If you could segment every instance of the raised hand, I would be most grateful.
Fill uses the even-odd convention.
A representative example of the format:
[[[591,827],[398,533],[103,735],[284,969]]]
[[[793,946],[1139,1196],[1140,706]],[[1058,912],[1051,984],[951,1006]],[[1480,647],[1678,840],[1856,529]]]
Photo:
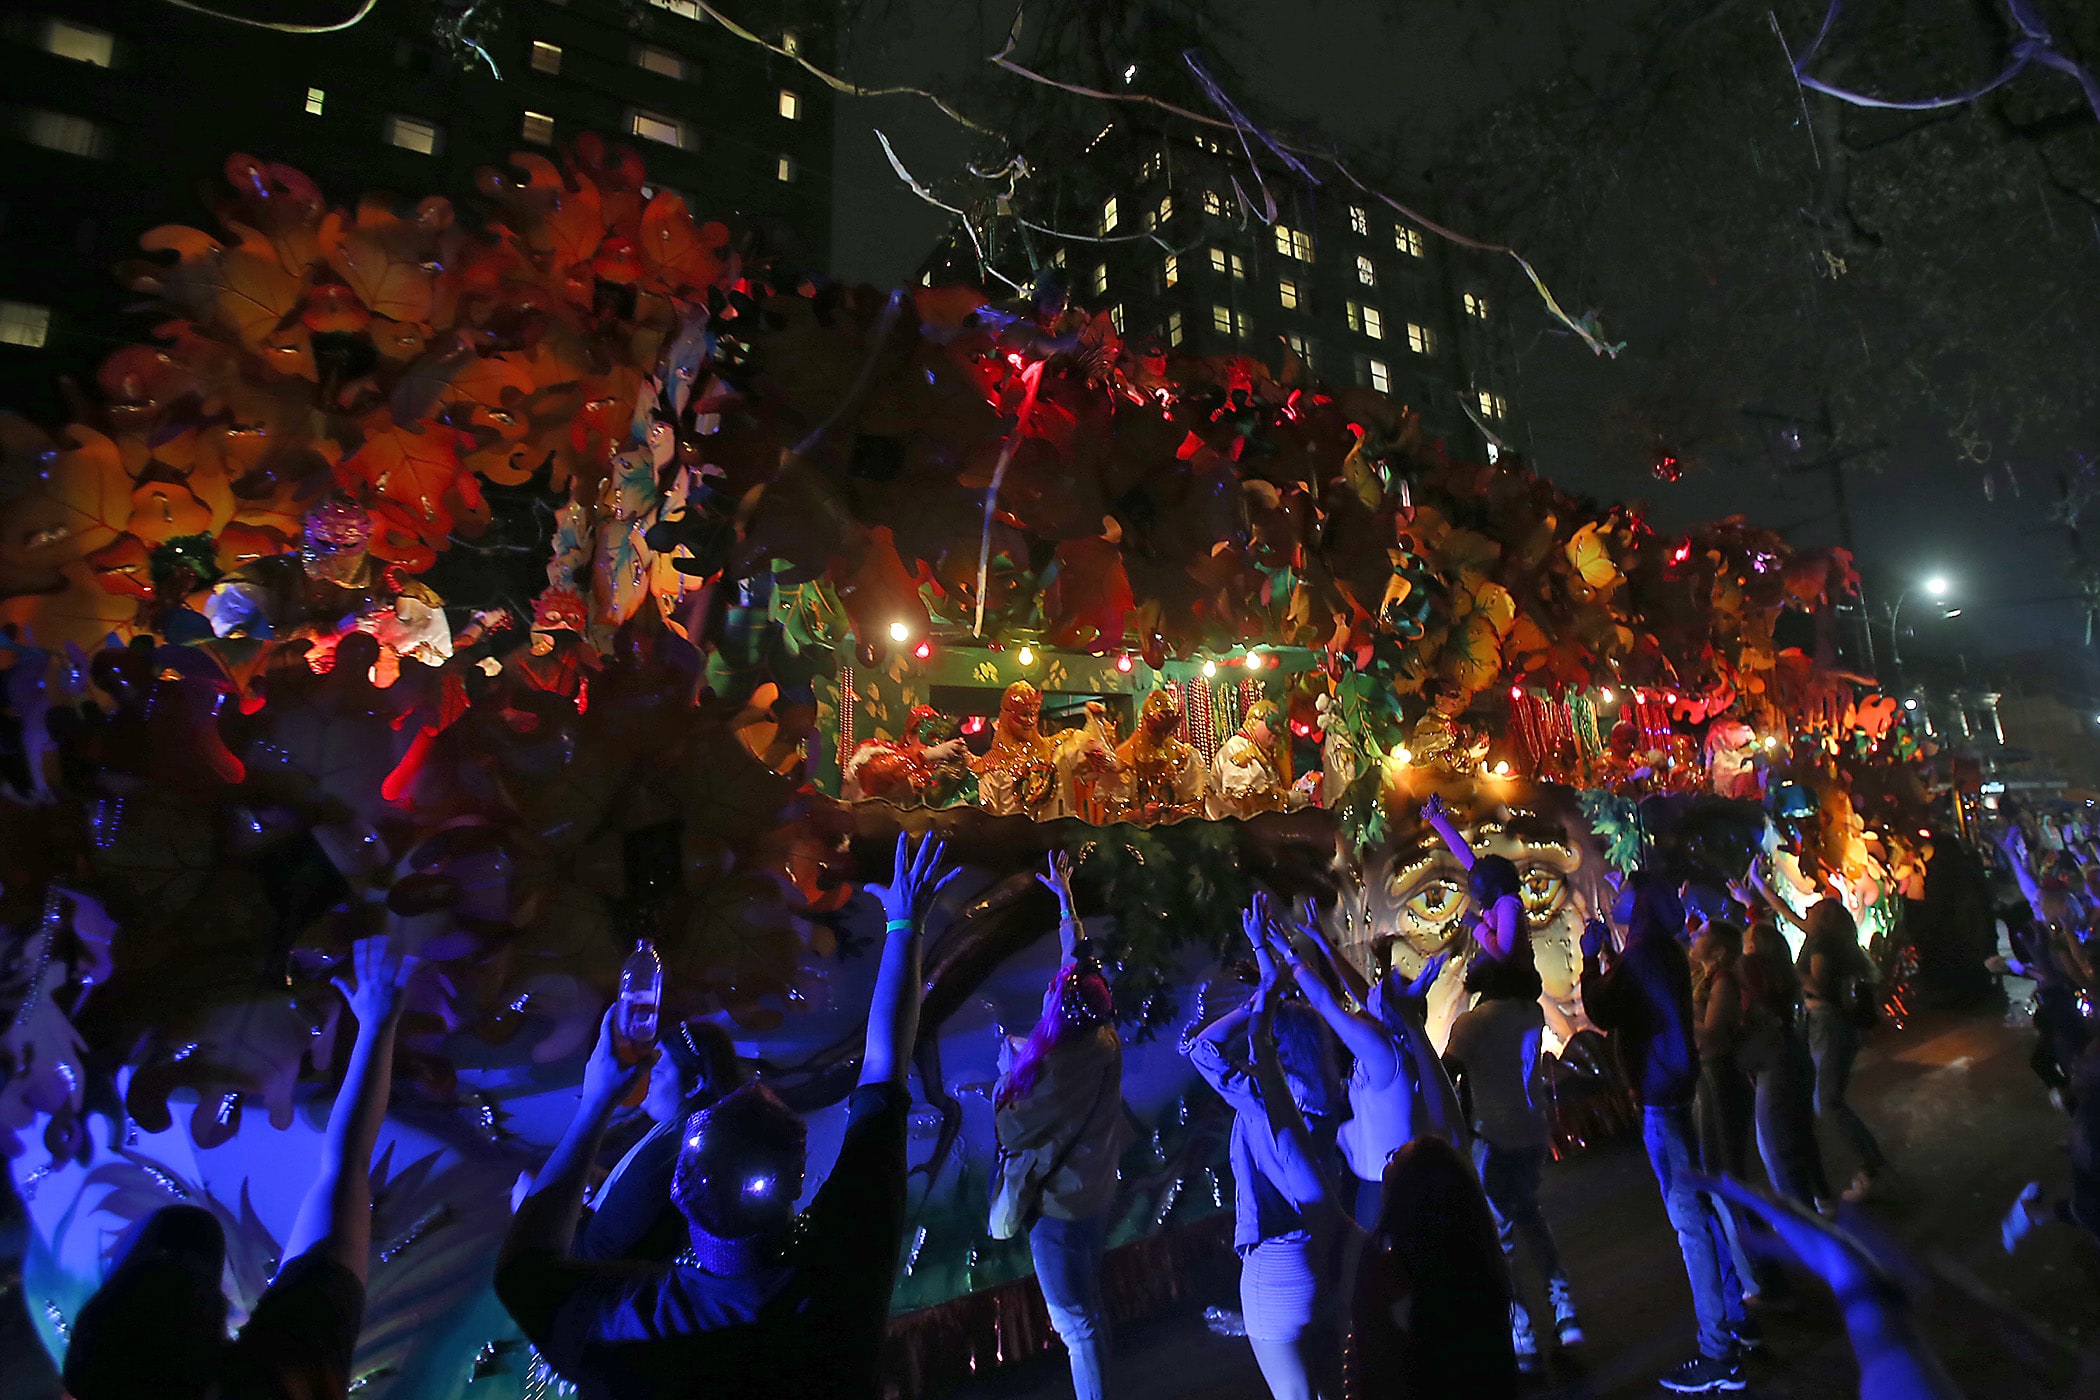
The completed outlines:
[[[1257,890],[1246,909],[1242,911],[1241,920],[1243,933],[1250,943],[1259,974],[1260,989],[1267,990],[1276,986],[1279,977],[1277,961],[1269,942],[1270,909],[1267,894]]]
[[[1046,872],[1037,874],[1036,879],[1056,896],[1062,918],[1069,919],[1075,917],[1075,906],[1072,888],[1072,861],[1069,853],[1060,850],[1051,852],[1046,861]]]
[[[1421,819],[1433,825],[1449,819],[1450,811],[1440,794],[1432,793],[1420,810]]]
[[[1587,921],[1580,942],[1581,950],[1586,960],[1599,957],[1609,942],[1610,932],[1608,923],[1602,917],[1592,917]]]
[[[406,988],[420,965],[420,959],[402,951],[386,935],[377,935],[354,942],[351,957],[351,978],[336,976],[331,983],[341,992],[360,1026],[395,1022],[406,1007]]]
[[[1403,995],[1410,1004],[1424,1004],[1429,991],[1450,961],[1451,953],[1443,952],[1431,958],[1417,977],[1404,988]]]
[[[648,1073],[659,1051],[651,1046],[631,1064],[622,1062],[616,1025],[618,1005],[616,1001],[603,1015],[598,1036],[584,1068],[583,1095],[587,1103],[616,1103],[626,1098],[642,1077]]]
[[[1732,1178],[1695,1178],[1697,1188],[1719,1196],[1764,1220],[1802,1264],[1828,1283],[1841,1305],[1869,1293],[1898,1297],[1904,1292],[1895,1267],[1861,1239],[1792,1201],[1781,1200],[1750,1188]]]
[[[887,920],[894,922],[914,922],[924,902],[937,895],[960,873],[954,868],[945,868],[945,844],[930,835],[922,839],[914,853],[908,833],[900,833],[895,849],[893,878],[887,883],[871,883],[868,887],[880,900]]]

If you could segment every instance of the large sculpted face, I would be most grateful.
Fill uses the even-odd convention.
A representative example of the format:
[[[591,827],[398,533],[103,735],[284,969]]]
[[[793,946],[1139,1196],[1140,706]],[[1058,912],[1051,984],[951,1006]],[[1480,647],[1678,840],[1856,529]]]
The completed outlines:
[[[1604,861],[1571,790],[1497,780],[1452,783],[1444,794],[1475,852],[1508,857],[1518,868],[1535,961],[1544,985],[1549,1028],[1559,1040],[1581,1027],[1579,939],[1585,920],[1605,904]],[[1345,891],[1341,936],[1364,967],[1376,974],[1391,966],[1412,977],[1440,952],[1450,952],[1453,959],[1430,994],[1430,1028],[1439,1041],[1463,1005],[1464,964],[1476,915],[1464,866],[1415,815],[1428,792],[1388,795],[1389,842],[1357,853],[1357,888]]]

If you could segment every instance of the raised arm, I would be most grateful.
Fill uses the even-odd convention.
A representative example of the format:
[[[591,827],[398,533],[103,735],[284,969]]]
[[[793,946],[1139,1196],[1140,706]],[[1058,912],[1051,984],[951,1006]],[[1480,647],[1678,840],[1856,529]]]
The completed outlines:
[[[1731,882],[1730,891],[1737,899],[1754,911],[1757,903],[1761,902],[1783,921],[1802,933],[1807,933],[1807,925],[1804,919],[1772,889],[1768,881],[1753,866],[1742,883]],[[1750,897],[1752,891],[1758,897],[1755,902]]]
[[[1393,1019],[1402,1027],[1403,1049],[1413,1067],[1417,1097],[1416,1111],[1429,1130],[1464,1149],[1471,1132],[1447,1070],[1427,1031],[1427,996],[1449,962],[1450,955],[1442,952],[1431,959],[1413,981],[1403,983],[1395,972],[1388,972],[1384,993]]]
[[[649,1067],[650,1057],[628,1066],[621,1063],[616,1047],[616,1005],[604,1013],[596,1042],[585,1066],[580,1102],[561,1140],[533,1179],[529,1193],[519,1206],[503,1245],[499,1266],[529,1252],[542,1251],[564,1256],[570,1252],[581,1213],[587,1173],[598,1155],[607,1126],[616,1107]]]
[[[1697,1185],[1762,1218],[1798,1258],[1830,1286],[1841,1310],[1860,1373],[1859,1395],[1862,1400],[1960,1400],[1961,1393],[1941,1365],[1914,1319],[1890,1268],[1863,1241],[1797,1205],[1752,1190],[1732,1178],[1698,1180]]]
[[[1312,1007],[1363,1067],[1367,1086],[1376,1090],[1389,1086],[1401,1070],[1399,1052],[1389,1031],[1353,998],[1332,984],[1322,960],[1310,963],[1300,958],[1283,930],[1270,921],[1267,900],[1257,895],[1257,903],[1245,918],[1250,938],[1266,940],[1275,959],[1287,966]],[[1299,925],[1301,933],[1318,927],[1308,900]]]
[[[1068,853],[1056,850],[1048,858],[1046,872],[1038,875],[1037,880],[1050,890],[1057,899],[1060,917],[1059,932],[1062,966],[1076,963],[1079,945],[1085,934],[1077,914],[1071,886],[1072,862]]]
[[[283,1248],[283,1260],[290,1261],[319,1246],[362,1281],[366,1278],[371,1235],[370,1163],[390,1092],[395,1037],[406,1003],[405,991],[419,960],[398,950],[384,934],[356,942],[352,950],[353,980],[335,979],[357,1021],[357,1032],[344,1077],[329,1114],[319,1171],[303,1199]]]
[[[1465,869],[1470,870],[1475,862],[1476,856],[1463,835],[1452,820],[1449,810],[1440,795],[1432,794],[1421,810],[1420,816],[1435,829],[1453,855]]]
[[[1321,1154],[1291,1092],[1278,1055],[1273,1030],[1273,1000],[1279,993],[1279,987],[1266,985],[1258,990],[1253,1002],[1253,1070],[1261,1104],[1271,1132],[1281,1150],[1279,1157],[1286,1178],[1276,1183],[1297,1205],[1306,1206],[1331,1198],[1330,1182],[1319,1164]]]
[[[862,1072],[858,1082],[862,1086],[903,1083],[915,1040],[922,997],[920,925],[924,907],[955,877],[956,871],[943,868],[944,845],[930,836],[922,839],[914,856],[908,836],[899,833],[892,881],[869,886],[879,897],[886,920],[885,940],[869,1009]]]
[[[1300,929],[1326,962],[1333,976],[1333,984],[1360,1005],[1369,1004],[1370,985],[1353,961],[1341,955],[1333,946],[1313,912],[1312,900],[1307,900]]]
[[[2013,874],[2037,920],[2047,921],[2042,909],[2041,891],[2025,857],[2024,843],[2016,826],[2009,829],[2001,842]]]

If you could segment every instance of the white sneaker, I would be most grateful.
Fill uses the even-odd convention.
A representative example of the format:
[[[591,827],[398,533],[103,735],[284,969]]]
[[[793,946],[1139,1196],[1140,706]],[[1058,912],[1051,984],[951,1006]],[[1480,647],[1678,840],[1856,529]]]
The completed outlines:
[[[1520,1374],[1537,1374],[1541,1367],[1541,1356],[1537,1339],[1528,1313],[1522,1305],[1513,1301],[1510,1307],[1510,1321],[1513,1345]]]
[[[1547,1280],[1548,1297],[1554,1313],[1557,1341],[1563,1349],[1574,1349],[1584,1344],[1585,1338],[1572,1298],[1572,1289],[1566,1277],[1555,1277]]]

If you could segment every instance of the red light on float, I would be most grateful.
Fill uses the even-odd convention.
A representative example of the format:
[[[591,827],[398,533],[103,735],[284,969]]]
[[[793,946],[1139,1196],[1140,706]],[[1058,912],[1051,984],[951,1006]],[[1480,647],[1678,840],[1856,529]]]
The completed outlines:
[[[971,716],[964,721],[961,732],[974,735],[983,732],[986,723],[982,716]]]
[[[1510,699],[1517,700],[1522,698],[1523,692],[1521,686],[1512,686],[1510,690]]]
[[[1116,667],[1119,672],[1130,673],[1134,667],[1133,657],[1125,653],[1117,658]]]
[[[932,648],[930,642],[922,640],[913,651],[913,655],[919,660],[924,661],[929,659],[932,655]]]

